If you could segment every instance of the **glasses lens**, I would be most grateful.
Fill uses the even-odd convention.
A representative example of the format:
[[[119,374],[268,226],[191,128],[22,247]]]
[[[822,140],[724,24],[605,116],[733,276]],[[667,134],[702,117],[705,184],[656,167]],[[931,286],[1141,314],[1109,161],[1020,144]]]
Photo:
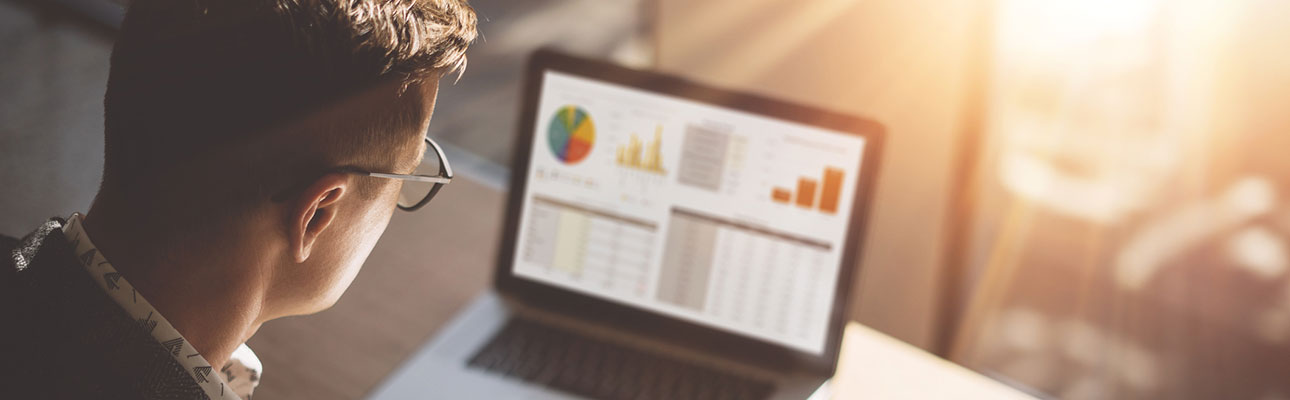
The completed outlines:
[[[429,143],[425,143],[425,150],[421,162],[413,173],[414,175],[431,176],[436,176],[440,175],[440,166],[442,161]]]
[[[431,191],[434,187],[435,183],[427,182],[407,181],[403,181],[398,204],[404,207],[411,207],[422,201]],[[432,147],[427,143],[421,162],[412,174],[420,176],[440,176],[440,166],[442,161]]]
[[[436,183],[409,181],[404,180],[402,183],[398,204],[403,207],[413,207],[428,195]]]

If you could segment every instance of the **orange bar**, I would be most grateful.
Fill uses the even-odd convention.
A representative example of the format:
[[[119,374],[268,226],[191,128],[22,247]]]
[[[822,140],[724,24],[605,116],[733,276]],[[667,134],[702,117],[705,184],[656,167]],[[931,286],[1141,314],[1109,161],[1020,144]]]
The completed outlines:
[[[802,207],[809,208],[813,207],[815,203],[815,195],[817,183],[815,180],[804,178],[799,178],[797,189],[797,195],[796,204]]]
[[[824,171],[823,184],[819,208],[823,212],[832,214],[836,213],[840,196],[840,191],[844,177],[844,171],[836,168],[826,168]]]
[[[792,195],[791,191],[787,189],[777,187],[772,189],[772,193],[771,194],[772,200],[778,203],[789,203],[791,199]]]

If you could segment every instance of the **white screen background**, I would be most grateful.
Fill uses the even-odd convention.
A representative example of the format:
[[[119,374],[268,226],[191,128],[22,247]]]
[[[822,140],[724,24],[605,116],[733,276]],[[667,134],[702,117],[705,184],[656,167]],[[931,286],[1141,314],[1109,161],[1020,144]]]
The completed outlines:
[[[823,351],[865,140],[853,135],[550,71],[546,73],[538,106],[528,180],[519,227],[513,272],[518,276],[816,354]],[[594,141],[585,157],[573,163],[561,161],[549,143],[549,127],[554,116],[567,105],[582,110],[594,127]],[[826,185],[837,189],[835,211],[825,212]],[[773,198],[776,191],[792,193],[789,202]],[[802,180],[814,181],[814,190],[799,191]],[[813,197],[810,207],[796,204],[802,196]]]

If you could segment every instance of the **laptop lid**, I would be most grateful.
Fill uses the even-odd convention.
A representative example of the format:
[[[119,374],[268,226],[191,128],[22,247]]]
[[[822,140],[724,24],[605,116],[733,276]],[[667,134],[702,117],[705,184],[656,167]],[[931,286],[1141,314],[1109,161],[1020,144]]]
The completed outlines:
[[[873,121],[801,105],[711,87],[660,74],[630,69],[544,50],[533,55],[528,66],[506,220],[495,283],[500,292],[530,304],[765,367],[830,374],[835,369],[876,170],[883,127]]]

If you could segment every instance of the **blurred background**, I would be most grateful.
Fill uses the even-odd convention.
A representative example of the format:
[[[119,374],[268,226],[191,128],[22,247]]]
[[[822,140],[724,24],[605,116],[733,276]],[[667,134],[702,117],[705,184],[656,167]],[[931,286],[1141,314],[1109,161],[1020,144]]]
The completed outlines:
[[[1290,3],[1265,0],[870,0],[547,0],[535,1],[475,0],[483,36],[470,50],[470,67],[458,83],[443,86],[430,134],[447,142],[454,165],[466,165],[463,175],[505,188],[523,63],[530,50],[545,46],[684,76],[704,82],[875,118],[889,130],[851,318],[1030,393],[1053,398],[1290,399],[1290,154]],[[102,161],[102,97],[120,4],[105,0],[0,0],[0,228],[11,236],[29,231],[47,217],[86,210],[97,188]]]

